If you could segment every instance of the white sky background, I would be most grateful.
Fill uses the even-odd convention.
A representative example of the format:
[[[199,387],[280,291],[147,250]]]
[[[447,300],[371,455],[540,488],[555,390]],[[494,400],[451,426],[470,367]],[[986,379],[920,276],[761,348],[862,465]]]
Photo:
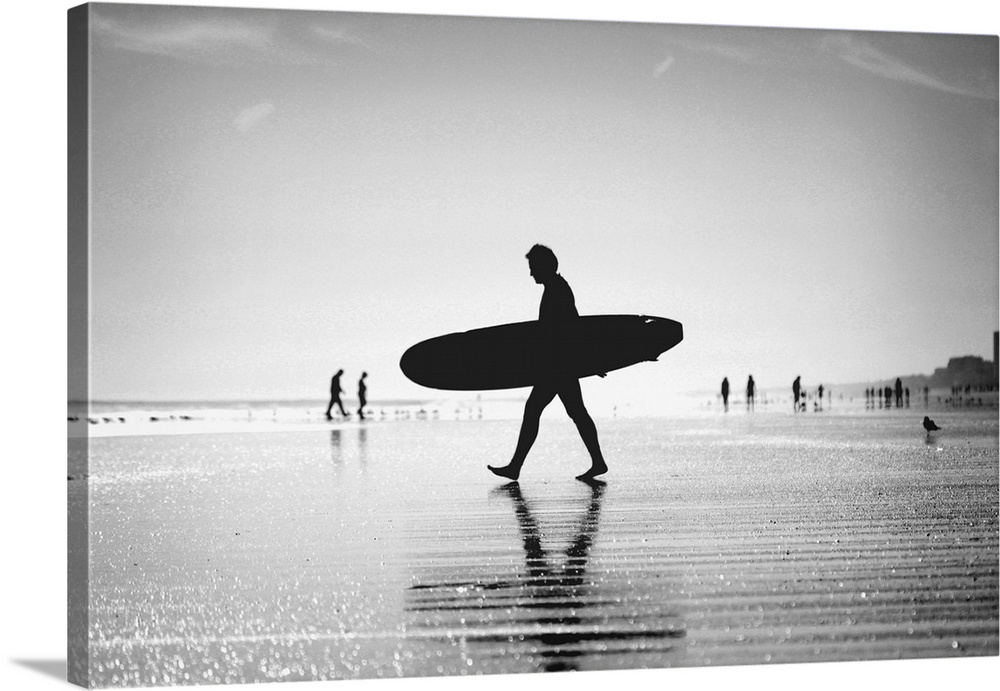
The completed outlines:
[[[396,363],[406,346],[441,333],[535,318],[541,289],[529,278],[524,253],[537,241],[553,247],[582,314],[643,313],[678,319],[685,327],[685,341],[654,365],[641,365],[586,384],[596,397],[623,402],[694,389],[714,389],[725,374],[738,390],[751,372],[760,386],[849,382],[932,371],[956,354],[992,355],[992,332],[998,328],[997,42],[989,37],[275,11],[96,5],[93,17],[92,397],[99,399],[324,397],[331,372],[342,366],[349,396],[362,369],[368,371],[371,398],[438,396],[405,380]]]

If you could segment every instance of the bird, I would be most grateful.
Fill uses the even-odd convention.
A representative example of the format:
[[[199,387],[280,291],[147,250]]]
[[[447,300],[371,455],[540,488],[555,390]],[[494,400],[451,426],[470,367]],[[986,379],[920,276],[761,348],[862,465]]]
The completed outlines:
[[[936,425],[929,417],[925,416],[923,420],[923,426],[928,433],[942,429]]]

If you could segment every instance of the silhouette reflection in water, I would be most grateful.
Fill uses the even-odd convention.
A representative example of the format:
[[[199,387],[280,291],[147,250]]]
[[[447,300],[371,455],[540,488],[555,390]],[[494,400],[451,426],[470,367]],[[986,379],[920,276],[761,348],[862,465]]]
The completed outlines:
[[[358,429],[358,448],[359,460],[362,471],[366,470],[368,459],[368,448],[367,444],[368,440],[366,428],[362,427]]]
[[[335,429],[331,431],[330,441],[331,447],[331,457],[334,464],[337,465],[341,464],[342,460],[341,445],[342,443],[341,430]]]
[[[496,663],[503,671],[575,671],[587,660],[594,669],[617,666],[600,661],[613,656],[628,660],[628,667],[642,666],[641,655],[663,655],[672,649],[672,639],[684,636],[684,631],[674,617],[662,617],[653,606],[644,614],[637,614],[628,592],[607,584],[602,576],[588,575],[588,563],[597,534],[605,483],[592,479],[586,505],[579,517],[569,547],[563,550],[547,549],[542,540],[549,534],[515,481],[494,489],[491,494],[511,500],[524,552],[524,573],[513,580],[479,580],[414,585],[409,589],[407,611],[419,618],[406,629],[412,634],[432,633],[431,638],[449,642],[460,636],[468,647],[476,646],[479,655]],[[663,666],[662,658],[649,666]],[[430,632],[420,631],[423,626],[432,627]]]
[[[358,467],[363,474],[367,471],[368,459],[368,439],[367,430],[363,427],[358,427],[355,447],[348,443],[345,448],[344,442],[345,434],[341,429],[330,430],[330,445],[332,465],[339,470],[344,467]]]

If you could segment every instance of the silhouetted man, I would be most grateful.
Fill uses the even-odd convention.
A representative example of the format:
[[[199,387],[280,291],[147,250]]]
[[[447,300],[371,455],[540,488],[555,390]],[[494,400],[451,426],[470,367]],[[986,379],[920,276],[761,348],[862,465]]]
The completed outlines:
[[[903,404],[903,386],[900,378],[897,378],[895,382],[895,393],[896,407],[901,408]]]
[[[800,376],[797,376],[793,382],[792,388],[793,392],[794,402],[794,412],[798,413],[800,405],[801,389]]]
[[[363,409],[367,402],[366,395],[367,387],[365,381],[368,373],[363,372],[359,380],[358,385],[359,411],[358,411],[359,419],[364,420]]]
[[[722,396],[724,405],[725,412],[728,412],[728,399],[730,388],[729,382],[727,377],[724,377],[722,384],[721,391]]]
[[[747,406],[748,410],[753,409],[754,405],[754,401],[756,388],[754,380],[750,374],[747,384],[746,388]]]
[[[550,402],[558,396],[575,425],[591,457],[591,469],[576,478],[586,481],[605,473],[608,469],[600,448],[596,427],[583,402],[579,380],[571,376],[554,376],[551,380],[535,383],[526,403],[516,449],[509,464],[502,467],[487,466],[494,474],[516,481],[527,456],[537,436],[541,414]],[[550,248],[535,244],[527,254],[530,276],[544,288],[539,310],[539,322],[557,335],[579,317],[571,288],[558,272],[558,260]]]
[[[343,391],[340,383],[340,379],[344,372],[341,368],[331,379],[330,392],[331,397],[325,415],[328,420],[332,419],[331,411],[334,405],[338,406],[342,416],[347,417],[348,413],[344,409],[340,396]]]

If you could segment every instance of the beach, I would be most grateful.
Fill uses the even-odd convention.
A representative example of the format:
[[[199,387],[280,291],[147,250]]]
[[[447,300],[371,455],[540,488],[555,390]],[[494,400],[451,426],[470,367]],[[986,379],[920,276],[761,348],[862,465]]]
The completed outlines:
[[[94,425],[88,469],[70,447],[70,503],[89,497],[90,603],[88,634],[91,684],[119,686],[401,677],[982,656],[998,655],[998,423],[995,410],[933,410],[941,431],[928,437],[921,426],[922,410],[803,413],[733,411],[653,417],[603,417],[596,420],[610,470],[605,483],[590,485],[573,479],[590,463],[575,429],[558,406],[551,406],[518,484],[503,483],[485,468],[508,460],[517,434],[517,419],[375,419],[369,422],[308,420],[214,425],[178,421],[138,426]]]

